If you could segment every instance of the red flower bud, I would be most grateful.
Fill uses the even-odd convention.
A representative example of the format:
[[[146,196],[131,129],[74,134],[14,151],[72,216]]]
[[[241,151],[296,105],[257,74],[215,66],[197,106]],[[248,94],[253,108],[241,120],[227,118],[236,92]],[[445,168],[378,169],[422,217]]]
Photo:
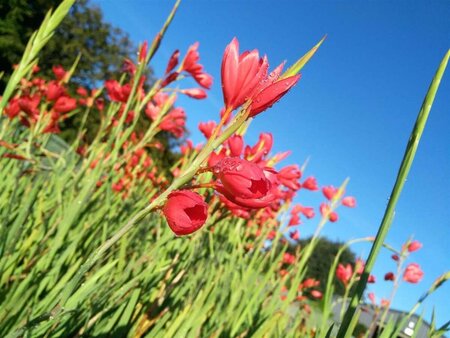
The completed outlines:
[[[241,155],[243,148],[244,145],[242,136],[238,135],[232,135],[228,140],[228,144],[230,151],[231,156],[233,157],[237,157]]]
[[[179,236],[190,234],[201,228],[206,221],[207,217],[207,212],[208,206],[203,200],[201,196],[196,193],[186,190],[181,190],[179,191],[175,191],[169,194],[168,199],[163,209],[163,212],[169,226],[174,233]]]
[[[222,183],[224,188],[233,196],[241,198],[259,198],[265,196],[271,188],[271,185],[269,181],[265,176],[263,170],[257,165],[251,162],[235,157],[232,158],[228,157],[223,159],[215,166],[214,171]]]
[[[175,50],[171,56],[168,62],[167,67],[165,73],[166,74],[170,73],[178,64],[179,60],[179,56],[180,54],[179,50]]]
[[[384,279],[386,281],[394,281],[395,277],[394,273],[393,272],[389,272],[385,274]]]

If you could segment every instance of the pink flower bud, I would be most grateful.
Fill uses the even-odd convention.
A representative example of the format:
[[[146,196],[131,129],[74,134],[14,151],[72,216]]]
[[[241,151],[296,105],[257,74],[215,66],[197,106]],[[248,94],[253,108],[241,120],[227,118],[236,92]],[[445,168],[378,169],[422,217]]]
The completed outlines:
[[[342,205],[343,205],[347,207],[354,208],[356,205],[356,200],[355,198],[351,196],[347,196],[342,199]]]
[[[200,88],[192,88],[190,89],[186,89],[179,91],[182,93],[192,98],[197,99],[203,99],[207,97],[207,93],[202,89]]]
[[[408,252],[411,252],[409,253],[419,250],[423,245],[419,241],[415,240],[410,243],[409,244],[407,248]]]
[[[419,265],[415,263],[410,263],[406,268],[403,275],[403,280],[410,283],[417,283],[421,281],[423,277],[424,274]]]

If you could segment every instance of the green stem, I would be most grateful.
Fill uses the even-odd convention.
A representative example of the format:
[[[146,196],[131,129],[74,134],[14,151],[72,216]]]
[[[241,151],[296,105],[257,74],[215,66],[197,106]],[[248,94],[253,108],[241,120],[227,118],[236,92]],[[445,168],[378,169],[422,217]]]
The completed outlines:
[[[391,225],[397,203],[411,167],[421,137],[435,97],[448,62],[450,57],[450,49],[444,57],[433,79],[423,103],[408,142],[404,156],[383,219],[366,263],[364,271],[358,284],[342,323],[337,335],[338,338],[345,337],[350,328],[350,323],[361,300],[364,292],[369,275],[372,270],[380,250],[384,242]]]

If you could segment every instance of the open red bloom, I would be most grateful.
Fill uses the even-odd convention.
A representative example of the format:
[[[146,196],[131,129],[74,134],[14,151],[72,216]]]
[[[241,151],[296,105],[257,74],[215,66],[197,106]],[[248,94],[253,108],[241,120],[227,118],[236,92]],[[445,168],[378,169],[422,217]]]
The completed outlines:
[[[213,132],[216,127],[216,122],[212,121],[207,121],[209,122],[200,122],[198,126],[199,129],[205,137],[205,138],[209,139],[211,136]]]
[[[258,50],[247,51],[239,55],[239,42],[235,37],[226,48],[223,57],[221,71],[223,92],[225,105],[228,110],[233,110],[240,106],[246,101],[251,100],[250,112],[249,116],[252,117],[270,107],[282,97],[292,86],[296,84],[300,76],[296,75],[280,80],[279,79],[283,65],[278,66],[272,73],[268,74],[268,63],[266,57],[260,59]]]
[[[301,186],[299,182],[298,181],[301,177],[302,173],[298,165],[288,165],[280,170],[277,175],[277,177],[282,184],[286,187],[293,190],[299,190]]]
[[[302,187],[308,190],[315,191],[317,191],[319,188],[317,182],[317,181],[313,176],[309,177],[302,183]]]
[[[59,113],[67,113],[73,110],[77,107],[76,101],[77,100],[70,97],[62,96],[56,100],[56,101],[53,107],[54,111],[58,112]]]
[[[168,199],[163,209],[164,216],[165,216],[169,226],[174,233],[179,236],[190,234],[201,228],[206,221],[207,217],[207,205],[203,200],[201,196],[191,191],[185,190],[181,190],[179,191],[175,191],[169,194]]]
[[[322,188],[323,195],[329,200],[332,200],[335,195],[337,194],[338,190],[338,189],[333,186],[329,185],[331,186],[326,186]]]
[[[166,115],[165,115],[160,124],[159,127],[162,130],[167,131],[173,134],[177,137],[182,137],[185,131],[186,115],[183,109],[179,107],[173,109]]]
[[[345,267],[343,264],[339,264],[336,270],[336,277],[345,285],[347,285],[351,278],[353,274],[353,269],[351,265],[347,263]]]

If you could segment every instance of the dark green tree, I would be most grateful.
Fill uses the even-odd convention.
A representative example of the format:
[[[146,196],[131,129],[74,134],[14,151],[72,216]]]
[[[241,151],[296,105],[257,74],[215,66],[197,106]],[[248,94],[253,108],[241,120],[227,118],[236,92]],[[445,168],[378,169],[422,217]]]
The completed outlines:
[[[69,14],[57,29],[54,36],[39,54],[39,65],[44,75],[50,75],[52,66],[59,64],[67,69],[71,67],[77,55],[81,52],[81,58],[72,80],[90,87],[109,78],[116,77],[122,66],[123,60],[136,51],[127,34],[120,29],[104,21],[100,8],[91,4],[86,0],[79,0],[72,7]],[[39,27],[47,12],[59,4],[61,0],[2,0],[0,4],[0,70],[5,73],[3,85],[7,80],[13,65],[19,62],[28,41],[33,32]]]
[[[329,271],[340,248],[342,247],[343,243],[330,240],[326,238],[321,238],[318,242],[313,254],[309,259],[307,263],[308,271],[307,276],[314,278],[320,281],[319,289],[323,292],[326,285]],[[339,262],[344,264],[351,263],[354,267],[355,258],[355,254],[349,249],[345,249],[341,256]],[[344,288],[341,282],[335,279],[335,293],[342,296],[344,293]],[[299,246],[304,247],[310,240],[310,238],[299,241]],[[295,251],[295,246],[289,249]]]

